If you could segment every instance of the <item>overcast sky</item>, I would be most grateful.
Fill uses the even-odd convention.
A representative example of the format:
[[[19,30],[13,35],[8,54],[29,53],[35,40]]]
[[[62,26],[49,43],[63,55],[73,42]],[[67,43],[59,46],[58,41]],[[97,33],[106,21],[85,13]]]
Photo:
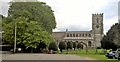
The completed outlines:
[[[103,17],[104,21],[103,19],[104,23],[104,33],[108,31],[112,25],[118,22],[118,1],[120,0],[40,0],[38,1],[44,2],[48,3],[46,4],[52,7],[52,9],[54,12],[57,24],[56,30],[55,28],[53,31],[65,31],[65,29],[68,29],[70,31],[88,31],[92,29],[92,14],[99,13],[104,13],[104,19]],[[7,15],[8,5],[9,4],[3,3],[10,0],[1,0],[2,4],[0,3],[0,14]]]

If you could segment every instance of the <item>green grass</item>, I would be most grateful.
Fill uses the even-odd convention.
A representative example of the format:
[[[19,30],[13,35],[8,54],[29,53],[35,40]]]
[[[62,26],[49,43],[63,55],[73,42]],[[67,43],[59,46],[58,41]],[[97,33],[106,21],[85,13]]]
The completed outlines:
[[[89,49],[86,53],[86,50],[82,50],[70,51],[64,51],[63,54],[73,54],[83,57],[87,57],[92,59],[103,60],[118,60],[116,59],[107,59],[109,58],[105,57],[105,54],[102,49],[98,49],[96,54],[96,50],[92,49]]]

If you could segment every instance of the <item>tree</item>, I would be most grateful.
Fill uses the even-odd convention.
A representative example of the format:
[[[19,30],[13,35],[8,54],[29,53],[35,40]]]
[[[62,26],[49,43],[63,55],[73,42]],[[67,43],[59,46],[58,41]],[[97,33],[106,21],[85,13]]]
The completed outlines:
[[[119,39],[120,33],[120,24],[116,23],[108,30],[108,31],[106,35],[107,36],[104,36],[101,42],[101,44],[102,48],[107,49],[111,49],[116,50],[118,46],[119,48],[120,44],[120,37]],[[107,45],[106,46],[106,44],[107,44]]]
[[[16,19],[15,18],[14,22],[9,22],[11,23],[5,24],[3,22],[3,31],[4,29],[3,39],[5,44],[9,44],[13,45],[14,41],[13,42],[14,38],[14,30],[15,28],[14,27],[16,22],[17,30],[16,28],[17,32],[17,36],[16,41],[17,39],[17,44],[21,44],[25,46],[27,48],[37,48],[37,44],[38,46],[40,42],[40,40],[44,41],[47,46],[48,46],[51,41],[53,41],[53,38],[52,37],[48,32],[44,31],[43,30],[41,27],[42,26],[35,21],[31,21],[29,22],[27,21],[29,20],[24,17],[20,17]],[[7,22],[6,20],[5,22]]]
[[[56,42],[52,42],[49,44],[49,48],[48,49],[50,50],[57,51],[58,49]]]
[[[53,12],[53,11],[50,6],[46,5],[46,3],[42,2],[38,2],[40,1],[36,2],[10,2],[10,7],[8,11],[8,18],[11,19],[15,19],[22,16],[23,17],[28,18],[30,20],[36,21],[40,23],[38,24],[42,24],[41,25],[44,29],[45,30],[49,32],[50,33],[52,33],[52,28],[53,30],[56,26],[55,18]]]
[[[67,44],[63,41],[62,40],[59,44],[59,48],[62,53],[62,50],[65,50],[67,48]]]
[[[73,42],[73,46],[74,50],[76,49],[77,45],[77,43],[75,42]]]
[[[68,43],[67,41],[67,50],[70,49],[74,48],[73,47],[73,43],[69,41]]]
[[[41,40],[38,46],[38,50],[39,48],[42,52],[43,49],[46,49],[46,44],[42,41]]]
[[[56,26],[55,18],[52,10],[51,7],[50,7],[43,2],[38,2],[39,1],[35,2],[10,2],[10,7],[8,11],[8,15],[4,20],[2,24],[2,27],[4,32],[2,38],[3,36],[3,44],[8,44],[13,45],[14,42],[15,26],[17,26],[17,34],[16,32],[17,36],[16,38],[17,42],[17,46],[22,45],[26,48],[35,49],[37,48],[41,41],[45,43],[46,47],[48,47],[50,42],[53,41],[54,41],[52,35],[51,36],[52,31]],[[14,0],[16,1],[18,0]]]

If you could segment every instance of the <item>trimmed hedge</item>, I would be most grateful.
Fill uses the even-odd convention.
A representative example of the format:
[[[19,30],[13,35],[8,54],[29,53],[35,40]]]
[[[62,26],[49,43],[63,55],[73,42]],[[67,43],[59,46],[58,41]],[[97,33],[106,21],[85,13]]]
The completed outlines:
[[[50,50],[57,51],[58,49],[56,42],[51,42],[48,48]]]
[[[67,46],[66,42],[62,41],[59,43],[59,48],[62,53],[62,50],[64,50],[68,47]]]
[[[74,48],[73,47],[73,43],[69,41],[68,43],[67,41],[67,50],[70,49]]]

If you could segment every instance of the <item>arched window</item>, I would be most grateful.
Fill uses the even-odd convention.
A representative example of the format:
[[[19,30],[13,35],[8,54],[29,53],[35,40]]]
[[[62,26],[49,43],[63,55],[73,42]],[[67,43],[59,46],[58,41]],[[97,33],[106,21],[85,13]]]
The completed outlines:
[[[90,40],[88,43],[88,46],[91,46],[92,44]]]
[[[91,34],[89,34],[89,37],[91,37]]]
[[[72,37],[72,34],[70,34],[70,37]]]
[[[76,34],[76,37],[78,37],[78,34]]]
[[[84,34],[82,34],[82,37],[84,37]]]
[[[69,37],[69,34],[67,34],[67,37]]]
[[[87,37],[87,33],[85,36]]]
[[[99,18],[97,18],[97,23],[99,23]]]
[[[75,37],[75,34],[73,34],[73,37]]]

